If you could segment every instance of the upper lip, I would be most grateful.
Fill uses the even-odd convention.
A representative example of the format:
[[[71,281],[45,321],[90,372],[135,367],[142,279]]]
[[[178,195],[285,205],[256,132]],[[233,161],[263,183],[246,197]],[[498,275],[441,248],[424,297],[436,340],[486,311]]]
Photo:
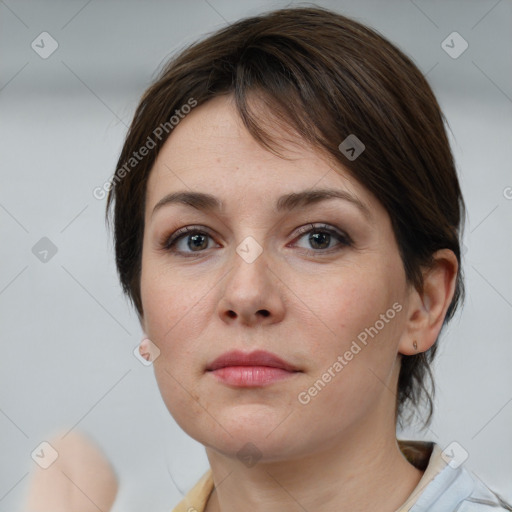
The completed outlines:
[[[250,353],[246,353],[236,350],[225,353],[218,357],[207,366],[206,370],[211,371],[230,366],[264,366],[280,368],[290,371],[298,371],[298,369],[291,364],[285,361],[274,354],[263,350],[257,350]]]

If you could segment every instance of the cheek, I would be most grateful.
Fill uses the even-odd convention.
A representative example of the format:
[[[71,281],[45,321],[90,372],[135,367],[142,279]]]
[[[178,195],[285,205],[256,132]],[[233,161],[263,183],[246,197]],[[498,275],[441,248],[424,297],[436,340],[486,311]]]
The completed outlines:
[[[333,428],[341,429],[368,413],[388,391],[396,357],[396,344],[402,323],[403,309],[398,291],[394,286],[392,276],[388,276],[384,268],[372,268],[368,266],[340,276],[337,281],[331,280],[326,291],[315,290],[316,306],[322,313],[320,328],[327,336],[315,336],[315,325],[309,325],[307,338],[311,341],[311,352],[315,358],[311,368],[311,377],[300,390],[300,410],[312,417],[321,414],[326,432]],[[316,329],[320,323],[316,318]],[[330,411],[328,416],[324,411]]]
[[[173,267],[166,262],[152,261],[148,258],[143,261],[143,269],[141,277],[141,296],[144,312],[143,326],[147,337],[160,348],[161,356],[155,363],[155,367],[165,364],[169,371],[176,375],[184,373],[188,375],[198,371],[198,357],[204,350],[204,332],[212,318],[214,305],[209,298],[217,280],[195,277],[189,272]]]
[[[319,356],[313,372],[318,376],[322,374],[338,360],[338,356],[342,356],[343,371],[337,373],[350,374],[350,378],[342,385],[351,387],[361,385],[361,375],[368,376],[370,368],[376,375],[385,376],[392,369],[396,356],[396,348],[403,323],[403,298],[400,292],[400,267],[388,265],[367,265],[363,267],[352,267],[349,272],[340,273],[338,279],[331,279],[328,288],[323,290],[316,290],[316,310],[322,313],[318,315],[321,320],[320,327],[327,335],[318,337],[308,336],[313,342],[312,350]],[[319,323],[316,319],[317,328]]]
[[[193,293],[189,293],[190,289],[184,288],[177,279],[170,280],[161,275],[155,278],[149,278],[141,282],[141,294],[144,311],[144,324],[148,337],[159,346],[161,350],[166,350],[171,346],[170,341],[178,339],[185,329],[190,328],[189,324],[194,304],[197,303],[196,308],[200,306]]]
[[[167,352],[172,346],[168,341],[175,337],[175,332],[181,328],[179,320],[185,318],[188,308],[188,300],[183,287],[176,278],[169,279],[170,270],[159,264],[150,257],[143,254],[141,280],[141,297],[144,314],[144,330],[148,337],[160,348],[161,352]]]
[[[188,427],[201,413],[201,408],[198,404],[200,398],[194,391],[199,375],[198,355],[201,349],[198,343],[202,327],[199,320],[202,316],[199,312],[204,305],[199,298],[205,294],[198,290],[195,294],[192,283],[176,276],[176,272],[163,271],[147,264],[141,276],[141,295],[144,311],[144,329],[147,336],[160,349],[160,354],[153,364],[156,380],[165,404],[173,417],[183,427]]]
[[[320,294],[320,290],[316,293],[319,303],[318,308],[322,313],[321,317],[326,325],[338,341],[336,349],[348,342],[366,328],[373,324],[378,318],[380,313],[384,313],[390,306],[390,295],[383,285],[382,278],[375,273],[367,269],[352,269],[348,272],[341,274],[339,278],[330,280],[328,288]]]

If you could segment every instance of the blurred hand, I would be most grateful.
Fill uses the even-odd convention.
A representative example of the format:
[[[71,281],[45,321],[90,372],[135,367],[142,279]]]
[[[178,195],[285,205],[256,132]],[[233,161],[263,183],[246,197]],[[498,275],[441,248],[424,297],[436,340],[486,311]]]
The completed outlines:
[[[110,510],[117,494],[118,482],[112,467],[102,452],[90,439],[86,438],[83,434],[72,432],[62,439],[63,434],[48,441],[58,451],[58,457],[48,469],[35,468],[29,488],[26,505],[23,510],[27,512],[95,512],[99,510],[106,512]]]

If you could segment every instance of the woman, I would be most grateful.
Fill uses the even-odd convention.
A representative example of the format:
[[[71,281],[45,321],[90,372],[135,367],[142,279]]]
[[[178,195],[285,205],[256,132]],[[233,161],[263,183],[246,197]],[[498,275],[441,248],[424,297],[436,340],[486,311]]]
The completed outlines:
[[[440,333],[464,298],[459,242],[464,218],[464,204],[439,105],[422,74],[406,56],[377,33],[348,18],[318,7],[280,10],[238,22],[189,47],[169,63],[141,100],[120,156],[106,208],[112,207],[117,265],[122,285],[136,308],[145,335],[139,353],[152,364],[167,409],[185,432],[205,446],[211,468],[174,510],[206,512],[241,510],[461,511],[512,510],[510,506],[462,466],[467,453],[458,442],[444,448],[432,442],[396,440],[396,426],[407,423],[424,400],[428,406],[427,426],[433,413],[428,380]]]

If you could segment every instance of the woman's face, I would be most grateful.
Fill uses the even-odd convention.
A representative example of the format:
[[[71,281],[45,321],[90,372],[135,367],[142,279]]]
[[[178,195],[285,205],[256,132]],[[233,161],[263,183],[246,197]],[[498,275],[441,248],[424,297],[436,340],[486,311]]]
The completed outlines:
[[[250,441],[266,460],[278,460],[313,452],[344,440],[353,440],[384,422],[394,430],[395,390],[399,367],[398,345],[404,333],[409,289],[388,214],[377,199],[338,165],[336,169],[303,143],[288,146],[285,160],[263,149],[245,130],[229,98],[217,98],[195,109],[177,125],[158,156],[147,186],[141,281],[144,333],[161,351],[153,366],[163,398],[174,419],[188,434],[206,446],[232,456]],[[256,380],[248,382],[247,370],[208,371],[213,360],[232,349],[247,353],[259,350],[271,352],[294,367],[296,371],[269,370],[271,381],[264,381],[267,374],[254,370]],[[209,201],[169,200],[169,195],[179,193],[212,195],[221,206],[216,209]],[[335,191],[339,197],[311,193],[319,189]],[[188,227],[173,240],[174,233]]]

